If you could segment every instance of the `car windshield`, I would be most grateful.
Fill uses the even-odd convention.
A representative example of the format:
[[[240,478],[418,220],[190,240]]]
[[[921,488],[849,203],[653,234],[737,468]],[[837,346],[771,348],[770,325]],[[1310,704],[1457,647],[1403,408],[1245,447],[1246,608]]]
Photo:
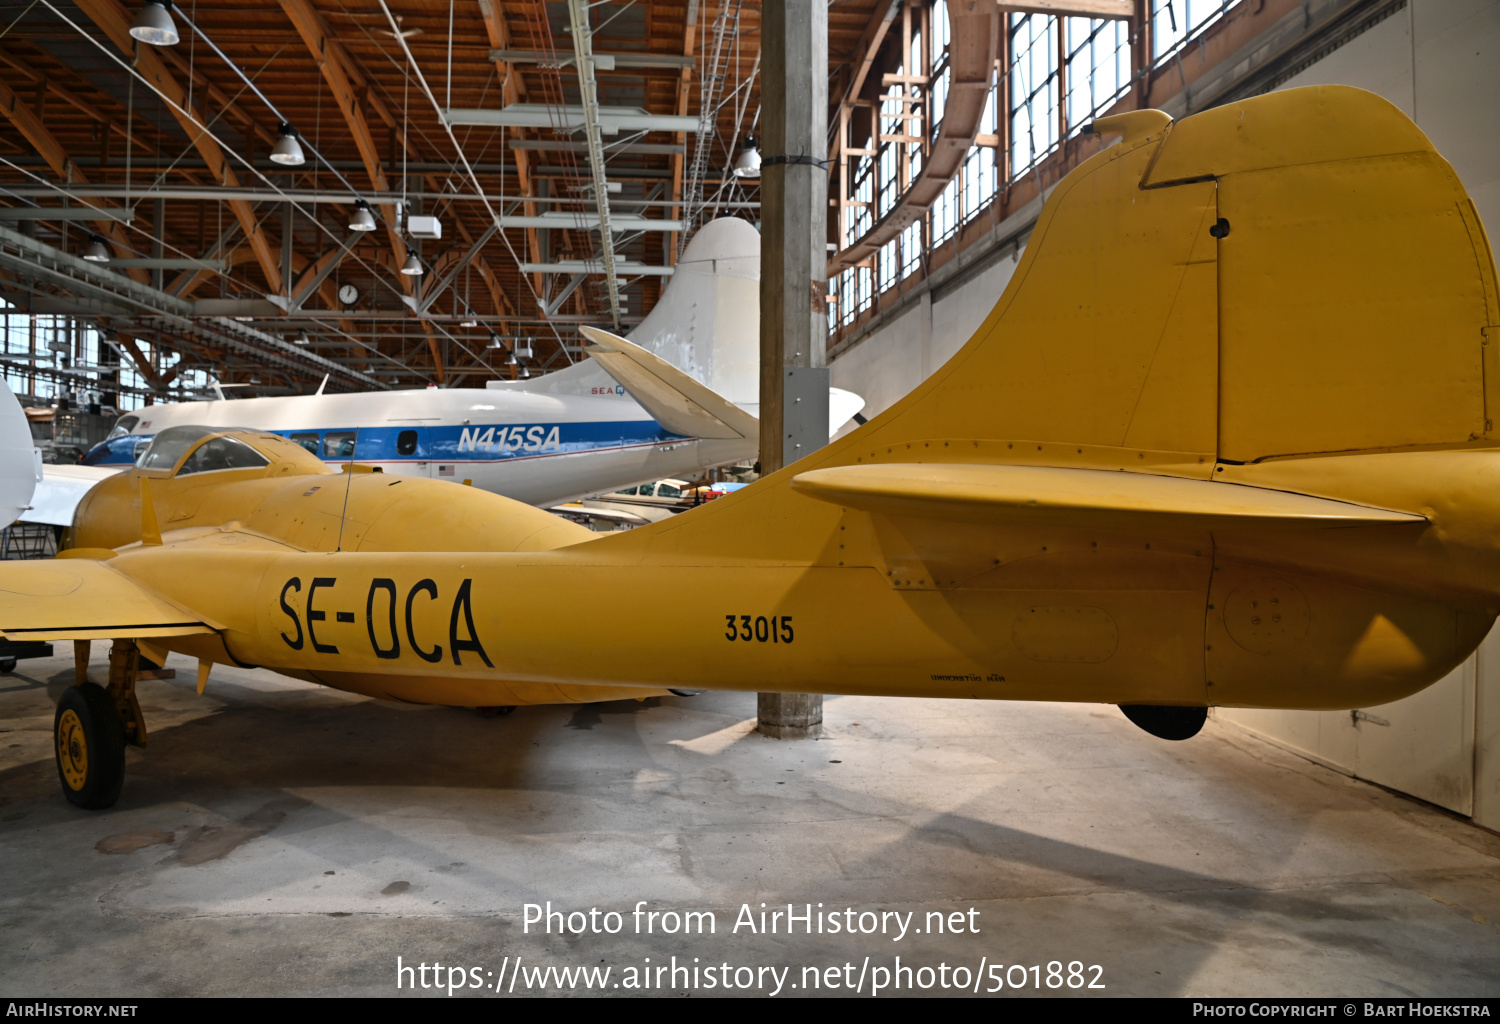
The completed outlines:
[[[182,456],[205,436],[219,432],[222,428],[194,425],[181,425],[167,428],[156,434],[147,448],[136,463],[137,468],[149,470],[171,470]]]
[[[269,464],[269,460],[250,446],[235,438],[222,436],[209,440],[192,452],[178,472],[179,477],[191,474],[236,469],[259,468]]]

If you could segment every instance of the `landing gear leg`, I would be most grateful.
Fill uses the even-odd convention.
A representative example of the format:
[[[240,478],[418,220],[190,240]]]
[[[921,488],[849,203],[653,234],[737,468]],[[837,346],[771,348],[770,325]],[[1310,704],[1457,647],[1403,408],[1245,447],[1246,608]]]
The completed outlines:
[[[116,640],[110,652],[109,693],[117,710],[128,743],[143,748],[147,747],[148,737],[146,727],[135,692],[135,686],[139,676],[141,658],[136,644],[131,640]]]

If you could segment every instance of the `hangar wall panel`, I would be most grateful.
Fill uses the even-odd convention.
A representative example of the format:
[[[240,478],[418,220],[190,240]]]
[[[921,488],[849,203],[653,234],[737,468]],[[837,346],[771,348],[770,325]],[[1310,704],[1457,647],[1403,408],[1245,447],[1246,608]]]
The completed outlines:
[[[867,400],[864,416],[872,418],[894,404],[951,358],[983,323],[1004,291],[1017,264],[1008,252],[998,253],[990,263],[951,286],[940,285],[935,292],[925,291],[911,306],[830,363],[832,385],[856,392]]]
[[[1347,712],[1312,712],[1221,710],[1216,715],[1322,763],[1462,813],[1491,828],[1500,828],[1500,640],[1492,634],[1483,650],[1431,688],[1404,700],[1363,710],[1368,717],[1355,719]],[[1412,116],[1463,181],[1493,242],[1500,222],[1500,151],[1493,128],[1476,130],[1476,125],[1495,125],[1494,98],[1500,94],[1500,3],[1495,0],[1424,0],[1413,2],[1285,83],[1283,88],[1322,84],[1350,84],[1378,93]]]

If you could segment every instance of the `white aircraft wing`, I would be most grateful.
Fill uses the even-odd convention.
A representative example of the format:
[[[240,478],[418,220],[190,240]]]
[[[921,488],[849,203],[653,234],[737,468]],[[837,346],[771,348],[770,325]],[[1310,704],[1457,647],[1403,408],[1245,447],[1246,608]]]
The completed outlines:
[[[596,328],[584,327],[580,330],[594,344],[587,352],[625,387],[641,406],[666,428],[683,436],[719,439],[756,439],[759,432],[758,420],[669,363],[625,339]]]
[[[567,504],[551,506],[548,511],[565,515],[586,516],[606,521],[627,524],[633,526],[646,525],[655,520],[640,515],[635,512],[599,503],[589,504],[576,502]]]
[[[71,526],[76,507],[87,492],[100,481],[120,471],[120,467],[69,465],[49,465],[42,466],[42,478],[37,483],[31,501],[31,509],[20,514],[22,521],[59,526]]]

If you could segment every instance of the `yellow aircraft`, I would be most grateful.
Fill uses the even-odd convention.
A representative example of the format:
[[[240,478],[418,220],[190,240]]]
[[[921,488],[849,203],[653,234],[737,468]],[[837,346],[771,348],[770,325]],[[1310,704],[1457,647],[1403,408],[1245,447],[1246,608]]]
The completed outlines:
[[[669,520],[624,533],[595,535],[539,510],[449,483],[326,467],[286,440],[252,432],[163,431],[135,469],[102,484],[80,505],[69,549],[55,562],[0,565],[0,631],[15,639],[114,639],[107,688],[80,680],[57,706],[56,753],[65,795],[80,806],[107,807],[121,791],[124,743],[145,744],[148,732],[133,694],[137,652],[196,656],[201,689],[214,663],[250,665],[368,695],[462,707],[600,700],[685,688],[1118,703],[1147,732],[1176,739],[1196,733],[1209,706],[1345,709],[1396,700],[1436,681],[1476,648],[1500,609],[1500,310],[1494,262],[1474,207],[1451,168],[1398,109],[1362,90],[1323,86],[1245,100],[1175,122],[1157,110],[1100,119],[1095,132],[1120,138],[1065,177],[1049,199],[1011,282],[976,335],[944,368],[862,429],[754,485]],[[591,337],[659,405],[691,408],[702,423],[738,421],[626,342],[596,331]],[[578,595],[635,594],[582,614]]]

